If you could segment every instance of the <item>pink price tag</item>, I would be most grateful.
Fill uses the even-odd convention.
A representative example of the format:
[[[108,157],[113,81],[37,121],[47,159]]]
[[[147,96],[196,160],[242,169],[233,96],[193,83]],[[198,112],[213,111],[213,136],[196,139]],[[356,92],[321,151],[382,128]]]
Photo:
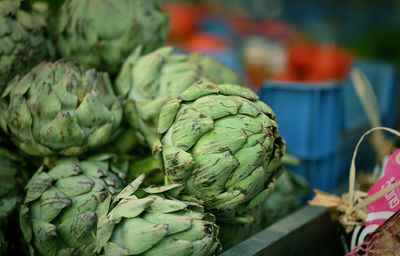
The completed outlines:
[[[395,190],[389,192],[380,198],[368,205],[367,209],[370,214],[368,216],[368,220],[365,224],[365,226],[372,225],[378,225],[382,224],[385,220],[397,211],[400,210],[400,188],[396,188]],[[368,192],[369,195],[375,194],[377,192],[383,189],[400,180],[400,149],[393,153],[389,158],[385,168],[385,172],[383,177],[373,186],[372,186]]]

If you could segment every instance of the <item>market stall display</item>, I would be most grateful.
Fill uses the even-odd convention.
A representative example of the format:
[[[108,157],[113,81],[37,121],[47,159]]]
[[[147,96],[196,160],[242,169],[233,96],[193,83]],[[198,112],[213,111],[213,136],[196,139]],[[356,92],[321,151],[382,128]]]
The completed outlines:
[[[363,61],[356,51],[336,42],[317,40],[322,37],[327,38],[328,30],[313,37],[301,31],[301,26],[275,17],[253,17],[232,2],[214,1],[187,2],[162,0],[0,0],[0,255],[172,255],[216,255],[246,248],[252,252],[278,252],[286,242],[288,254],[294,237],[315,218],[324,218],[323,224],[333,228],[322,211],[301,217],[306,208],[293,215],[303,220],[282,222],[292,225],[282,229],[278,223],[306,203],[315,188],[334,191],[347,180],[343,175],[347,159],[343,156],[354,149],[353,141],[368,126],[396,125],[395,115],[397,72],[391,64]],[[372,193],[357,192],[350,186],[349,194],[343,197],[317,192],[314,204],[321,204],[321,197],[334,204],[344,231],[362,231],[366,211],[373,212],[382,195],[393,204],[398,191],[393,189],[400,181],[391,180],[384,192]],[[398,214],[393,210],[393,219],[374,219],[377,229],[358,239],[364,247],[351,246],[350,249],[362,251],[366,246],[374,252],[381,249],[379,241],[386,239],[388,227],[396,227]],[[380,149],[378,140],[385,138],[385,150],[380,151],[376,167],[383,178],[396,167],[397,152],[392,139],[375,135],[372,144]],[[358,77],[371,83],[369,94],[374,97],[361,97],[360,106],[351,107],[353,83],[359,96],[351,69],[366,73]],[[288,240],[277,239],[264,248],[243,246],[249,237],[264,237],[269,227],[285,234]],[[373,98],[375,103],[365,116],[359,115],[360,109]],[[278,1],[265,13],[278,15]],[[374,192],[382,180],[369,178]],[[384,247],[396,250],[394,243],[383,241]],[[371,111],[379,119],[371,123]],[[355,180],[353,159],[351,182]],[[309,227],[317,232],[322,228]]]

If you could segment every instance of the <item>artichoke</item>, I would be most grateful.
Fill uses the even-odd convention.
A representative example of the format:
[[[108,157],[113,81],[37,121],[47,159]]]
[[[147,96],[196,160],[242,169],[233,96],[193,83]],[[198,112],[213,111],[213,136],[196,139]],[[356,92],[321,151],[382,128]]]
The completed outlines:
[[[109,210],[109,213],[99,220],[98,239],[98,252],[103,252],[105,256],[124,255],[145,255],[149,256],[160,255],[166,256],[193,255],[200,256],[213,255],[219,246],[219,242],[217,238],[219,228],[215,224],[215,217],[209,213],[205,213],[203,207],[195,203],[180,201],[172,198],[168,195],[168,191],[180,185],[176,184],[160,187],[151,187],[138,189],[143,182],[145,176],[141,175],[122,191],[115,199],[117,204]]]
[[[151,148],[153,143],[157,138],[157,132],[158,116],[162,105],[171,99],[177,96],[192,84],[200,79],[200,69],[198,65],[188,60],[188,56],[180,54],[172,55],[173,47],[164,47],[142,57],[140,57],[142,49],[139,47],[130,55],[123,65],[119,74],[115,81],[116,91],[125,97],[124,110],[125,119],[133,128],[137,133],[136,135],[141,142]]]
[[[138,48],[132,53],[125,62],[115,82],[117,92],[125,97],[124,109],[125,113],[125,119],[133,128],[137,133],[138,140],[150,148],[152,147],[154,142],[157,138],[157,132],[158,118],[161,108],[167,101],[176,97],[196,81],[201,80],[207,80],[206,74],[202,74],[202,66],[195,62],[196,58],[183,54],[173,54],[173,47],[163,47],[140,58],[142,49]]]
[[[57,23],[56,32],[57,46],[61,56],[75,61],[83,65],[87,68],[92,68],[92,67],[112,73],[116,73],[127,55],[131,53],[137,46],[142,45],[144,52],[149,52],[161,46],[165,41],[167,35],[168,23],[168,15],[161,10],[158,0],[122,0],[118,1],[112,0],[71,0],[65,2],[61,7]]]
[[[200,67],[201,73],[207,78],[211,81],[217,84],[223,83],[232,84],[244,84],[243,80],[232,70],[220,62],[209,56],[203,55],[198,53],[194,53],[189,55],[190,60],[197,63]]]
[[[96,233],[99,216],[103,216],[113,195],[118,194],[123,187],[122,181],[123,175],[112,163],[109,155],[100,155],[80,161],[76,158],[62,158],[49,165],[42,165],[27,184],[27,192],[24,203],[21,207],[20,214],[20,224],[25,240],[29,243],[31,254],[35,251],[40,255],[93,255],[97,244]]]
[[[274,188],[276,179],[281,172],[280,159],[285,150],[285,143],[282,137],[278,135],[278,127],[274,113],[269,106],[259,100],[256,94],[249,89],[235,85],[224,84],[216,85],[210,82],[198,81],[186,90],[178,97],[165,104],[160,112],[158,131],[161,137],[154,145],[153,151],[159,162],[165,171],[169,183],[178,183],[184,185],[175,191],[181,198],[204,201],[206,209],[216,214],[220,221],[228,220],[247,221],[245,215],[247,210],[260,203]]]
[[[9,243],[15,242],[20,236],[18,229],[14,229],[14,225],[18,226],[17,222],[19,218],[15,218],[17,207],[22,201],[23,188],[28,180],[28,173],[24,165],[24,161],[10,151],[0,146],[0,256],[7,252],[11,253],[12,247]],[[14,249],[18,248],[14,245]]]
[[[17,0],[4,0],[0,2],[0,93],[3,91],[8,81],[10,81],[15,75],[24,73],[32,67],[47,57],[48,52],[46,46],[47,42],[45,38],[45,29],[46,25],[43,19],[31,14],[28,12],[20,9],[21,1]]]
[[[88,150],[102,146],[112,140],[122,118],[122,108],[120,102],[114,94],[107,73],[98,73],[94,70],[88,70],[80,69],[70,62],[60,60],[53,63],[41,63],[22,77],[17,76],[11,81],[3,95],[9,97],[8,108],[0,113],[0,124],[3,130],[11,135],[15,144],[26,153],[36,156],[45,156],[58,154],[71,156],[80,154]]]

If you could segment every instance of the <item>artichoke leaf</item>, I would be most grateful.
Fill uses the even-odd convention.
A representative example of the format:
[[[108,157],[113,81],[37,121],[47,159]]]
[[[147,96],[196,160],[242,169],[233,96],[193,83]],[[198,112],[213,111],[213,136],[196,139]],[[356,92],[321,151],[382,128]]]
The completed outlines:
[[[27,187],[27,194],[25,198],[25,203],[31,202],[39,198],[51,185],[53,181],[50,176],[46,173],[39,170],[32,178]]]
[[[218,90],[219,88],[221,94],[230,96],[234,95],[235,96],[239,96],[249,100],[257,101],[259,99],[258,98],[257,94],[250,89],[239,85],[224,84],[220,84],[219,86],[218,84]]]
[[[233,184],[234,185],[228,189],[230,190],[234,190],[236,189],[241,191],[246,195],[246,199],[251,198],[249,199],[253,198],[258,195],[257,194],[263,190],[265,182],[265,172],[264,168],[261,166],[255,170],[247,177]]]
[[[46,146],[53,149],[58,150],[72,146],[82,145],[84,140],[85,135],[84,132],[75,121],[68,112],[64,113],[59,112],[52,121],[45,125],[41,127],[40,134],[41,139],[41,143]]]
[[[193,102],[194,103],[190,106],[201,113],[211,117],[213,120],[222,118],[223,117],[237,114],[240,107],[240,101],[237,100],[231,97],[226,96],[222,95],[210,95],[207,97],[203,97]]]
[[[191,85],[199,80],[199,71],[197,67],[194,63],[190,63],[185,60],[185,62],[177,63],[172,62],[172,63],[164,65],[162,74],[161,75],[160,86],[159,91],[159,95],[169,95],[170,98],[175,98],[179,96],[179,94],[191,86]]]
[[[194,241],[199,240],[200,240],[206,236],[208,235],[208,223],[205,222],[200,220],[193,220],[191,228],[187,230],[176,233],[168,237],[175,239],[182,240]]]
[[[83,194],[72,198],[71,203],[63,212],[62,216],[61,216],[60,220],[63,221],[69,218],[72,218],[78,214],[85,213],[83,212],[90,211],[95,211],[97,208],[99,204],[98,200],[95,194]]]
[[[264,201],[267,196],[273,192],[276,186],[276,183],[274,179],[272,182],[268,184],[266,189],[265,189],[252,199],[248,204],[246,208],[249,209],[250,209],[258,205]]]
[[[126,199],[128,198],[136,192],[140,186],[144,181],[146,176],[144,175],[146,174],[142,174],[130,183],[113,199],[113,204],[121,199]]]
[[[60,223],[57,227],[57,233],[64,242],[69,246],[73,248],[79,248],[83,246],[89,248],[93,247],[93,252],[95,248],[95,236],[98,218],[96,213],[88,211],[78,215],[72,218],[67,219]]]
[[[206,205],[211,208],[211,207],[218,210],[229,211],[230,211],[235,208],[244,201],[245,197],[245,195],[238,190],[233,190],[235,191],[228,191],[218,195],[208,200],[207,199]]]
[[[150,194],[156,194],[165,192],[175,188],[180,187],[183,185],[181,184],[170,184],[168,185],[156,187],[152,186],[145,188],[143,188],[143,191]]]
[[[133,218],[138,216],[145,210],[154,202],[154,198],[149,197],[151,198],[135,199],[137,200],[122,199],[112,210],[108,215],[109,220],[115,220],[118,222],[119,219],[123,217],[126,218]]]
[[[29,208],[25,205],[21,205],[19,212],[19,218],[20,228],[24,237],[25,241],[30,242],[32,238],[32,233],[33,231],[31,225],[31,220],[29,214]]]
[[[32,96],[27,102],[31,112],[32,116],[32,133],[34,137],[37,141],[40,141],[40,132],[42,127],[53,120],[56,116],[61,110],[61,103],[49,84],[43,84]]]
[[[120,94],[127,96],[132,87],[132,81],[130,72],[129,72],[136,63],[141,54],[143,46],[137,46],[132,52],[125,61],[121,68],[120,72],[116,79],[115,84],[116,91]]]
[[[56,188],[55,187],[51,187],[45,191],[42,195],[40,201],[40,215],[41,219],[47,222],[51,222],[54,218],[56,218],[63,209],[69,206],[72,202],[70,198],[66,196],[60,191]]]
[[[132,83],[136,86],[133,86],[128,98],[132,99],[139,98],[151,99],[155,97],[158,89],[159,83],[157,79],[157,73],[159,73],[165,60],[164,59],[164,55],[168,54],[173,49],[169,47],[164,47],[140,58],[135,65],[132,70]],[[142,88],[142,90],[137,90],[137,88]]]
[[[260,116],[261,111],[258,107],[257,105],[256,105],[252,102],[246,99],[239,97],[235,96],[232,98],[235,98],[237,100],[241,103],[241,107],[239,108],[238,113],[254,117],[257,117],[259,114]]]
[[[233,129],[237,129],[239,128],[243,129],[246,135],[251,136],[261,133],[263,129],[262,123],[259,122],[254,118],[253,117],[241,114],[236,114],[238,115],[228,116],[215,121],[215,127],[221,127]]]
[[[168,147],[166,146],[163,150],[163,156],[164,166],[170,180],[174,183],[178,183],[187,177],[188,177],[192,169],[195,164],[195,162],[191,154],[177,148],[173,147]]]
[[[161,109],[160,116],[159,114],[158,129],[158,133],[161,134],[165,133],[171,126],[180,107],[181,100],[179,99],[175,99],[167,102]]]
[[[134,218],[130,219],[127,219],[122,222],[123,225],[114,230],[113,236],[112,236],[110,241],[123,248],[124,248],[132,255],[140,254],[152,248],[157,244],[163,239],[165,238],[167,234],[168,226],[164,224],[154,224],[140,218]]]
[[[191,85],[187,90],[186,90],[179,96],[182,100],[187,101],[193,101],[201,97],[212,94],[218,94],[220,91],[218,87],[218,86],[211,82],[205,81],[199,81]]]
[[[55,185],[61,192],[67,196],[72,197],[80,195],[89,192],[95,184],[93,180],[91,180],[88,176],[84,175],[79,175],[77,176],[73,176],[58,180],[55,184]]]
[[[75,111],[75,113],[78,122],[81,127],[98,127],[110,122],[113,118],[112,112],[107,108],[98,96],[93,92],[89,92],[85,97],[81,103]]]
[[[276,120],[276,117],[274,113],[270,107],[262,101],[257,101],[253,103],[258,106],[262,112],[272,119],[272,120]]]
[[[235,129],[220,127],[215,127],[214,129],[203,136],[199,139],[192,149],[192,153],[194,156],[196,155],[221,153],[226,151],[230,151],[234,154],[245,144],[247,140],[247,136],[242,129]]]
[[[7,123],[8,127],[13,133],[17,134],[18,139],[24,141],[29,141],[33,144],[32,137],[31,129],[32,121],[32,117],[27,103],[25,99],[22,95],[16,95],[10,103],[9,108],[2,113],[2,117],[4,118]]]
[[[110,242],[109,242],[104,245],[104,255],[107,256],[124,256],[129,255],[129,254],[128,250],[124,249],[120,247],[114,243]]]
[[[203,135],[212,130],[214,126],[214,122],[211,117],[202,113],[197,111],[191,107],[187,107],[180,110],[176,121],[173,127],[172,135],[172,139],[175,146],[176,147],[182,150],[187,150],[193,146]]]
[[[211,197],[215,196],[221,193],[225,190],[225,184],[228,179],[239,163],[231,154],[228,150],[219,154],[215,154],[201,155],[195,156],[196,165],[194,167],[191,175],[188,180],[186,184],[186,191],[200,198]]]
[[[166,238],[149,250],[144,253],[143,256],[187,256],[192,255],[193,247],[192,243],[189,241]]]
[[[77,158],[63,158],[55,162],[54,166],[48,173],[48,174],[53,180],[57,180],[62,179],[64,178],[78,175],[82,173],[82,170],[78,163],[79,163]]]
[[[236,153],[234,157],[239,163],[238,167],[234,171],[228,181],[226,182],[225,187],[227,189],[231,187],[234,187],[236,183],[244,179],[250,175],[257,168],[263,164],[261,161],[264,153],[263,147],[259,143],[255,146],[250,148],[245,148],[241,149]]]
[[[168,234],[169,235],[184,231],[190,229],[192,225],[192,219],[187,217],[173,214],[153,213],[146,213],[143,217],[143,219],[151,223],[160,225],[163,224],[167,225],[168,229],[167,235]]]
[[[212,236],[208,235],[209,236],[204,236],[204,237],[198,240],[192,242],[193,248],[193,255],[200,256],[205,256],[209,255],[209,253],[214,241]],[[215,250],[216,249],[212,250],[215,251]]]
[[[34,242],[35,246],[42,254],[49,255],[56,255],[57,245],[57,237],[56,226],[50,223],[37,219],[32,219],[32,227],[34,235]]]

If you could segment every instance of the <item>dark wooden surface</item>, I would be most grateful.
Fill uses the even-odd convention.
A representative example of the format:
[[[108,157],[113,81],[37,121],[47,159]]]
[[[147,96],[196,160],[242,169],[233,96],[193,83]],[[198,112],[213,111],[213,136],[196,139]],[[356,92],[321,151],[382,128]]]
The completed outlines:
[[[329,256],[344,255],[339,236],[339,232],[340,228],[338,223],[331,221],[329,210],[321,207],[305,206],[304,207],[273,225],[237,245],[221,254],[221,256],[230,256],[265,255],[271,256],[278,255],[283,255],[287,256],[296,255],[320,255]]]

